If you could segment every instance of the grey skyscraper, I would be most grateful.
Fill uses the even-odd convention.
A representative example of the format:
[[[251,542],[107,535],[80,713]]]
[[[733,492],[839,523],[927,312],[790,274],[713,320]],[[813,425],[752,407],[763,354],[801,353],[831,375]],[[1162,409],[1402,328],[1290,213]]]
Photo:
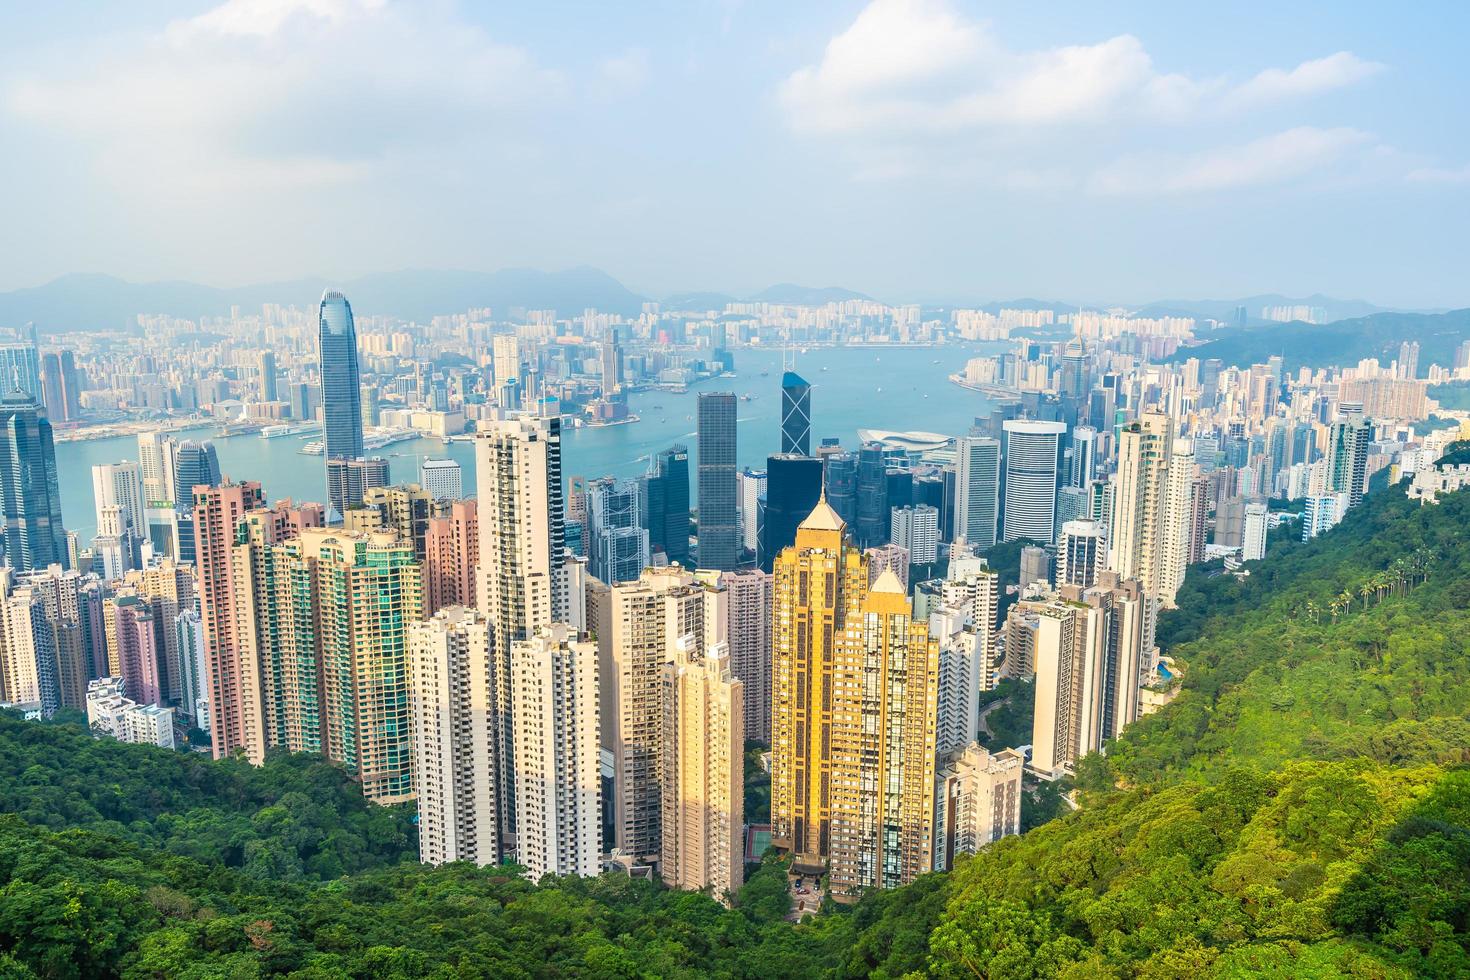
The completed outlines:
[[[1025,538],[1049,544],[1054,541],[1057,529],[1056,505],[1061,473],[1062,441],[1066,431],[1065,423],[1046,421],[1014,420],[1003,423],[1005,439],[1005,466],[1003,504],[1003,541]]]
[[[824,488],[827,502],[849,527],[854,527],[857,519],[857,455],[850,452],[839,452],[824,455]]]
[[[324,458],[330,465],[331,460],[357,459],[363,455],[362,401],[354,320],[350,305],[341,293],[329,290],[323,294],[320,306],[319,327],[319,349],[323,414]],[[338,482],[335,497],[332,486],[328,486],[329,510],[339,516],[361,500],[342,496],[345,483]]]
[[[274,352],[268,350],[261,352],[259,360],[259,393],[262,401],[276,401],[278,397],[277,386],[276,361]]]
[[[734,393],[704,393],[699,396],[697,432],[698,444],[698,535],[700,567],[715,570],[734,570],[738,565],[740,554],[740,535],[736,459],[737,453],[736,430],[737,401]]]
[[[689,566],[689,520],[690,510],[688,452],[684,445],[676,445],[653,456],[651,472],[645,478],[646,525],[651,549],[664,551],[669,562]]]
[[[80,416],[80,387],[79,376],[76,370],[73,354],[70,350],[48,351],[41,360],[41,397],[49,419],[53,421],[76,421]]]
[[[954,539],[978,549],[987,549],[996,543],[999,524],[1001,469],[1001,449],[999,440],[979,435],[970,435],[959,440],[957,448]]]
[[[199,442],[191,440],[186,440],[178,444],[175,454],[173,468],[175,476],[174,499],[179,507],[187,510],[192,508],[193,488],[198,485],[215,486],[221,482],[221,473],[215,448],[210,441]]]
[[[62,523],[58,478],[51,426],[34,397],[26,392],[13,389],[0,400],[0,482],[0,507],[4,521],[5,562],[19,571],[41,570],[54,563],[68,566],[66,535]]]
[[[811,411],[810,406],[810,384],[793,371],[786,371],[782,377],[781,453],[810,456]]]

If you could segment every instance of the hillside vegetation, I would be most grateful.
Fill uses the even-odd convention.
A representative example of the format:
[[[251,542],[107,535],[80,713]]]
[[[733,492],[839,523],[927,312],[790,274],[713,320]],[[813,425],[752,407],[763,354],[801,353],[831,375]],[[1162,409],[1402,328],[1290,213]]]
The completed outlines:
[[[1280,540],[1247,577],[1195,575],[1159,628],[1162,642],[1186,669],[1179,699],[1078,769],[1082,808],[939,873],[799,926],[787,923],[783,865],[768,857],[731,910],[706,897],[615,877],[526,883],[510,870],[400,863],[411,839],[396,813],[372,810],[319,760],[275,760],[262,771],[88,739],[73,728],[0,721],[0,822],[0,977],[855,977],[1118,978],[1127,977],[1470,977],[1470,663],[1463,638],[1470,629],[1470,491],[1421,508],[1392,487],[1370,496],[1339,528],[1307,544]],[[192,847],[178,814],[223,821],[247,839],[238,847]],[[349,829],[366,843],[355,867],[314,864],[331,834]],[[261,819],[305,805],[292,794],[342,814],[339,821]],[[250,859],[252,852],[298,857],[299,874]]]

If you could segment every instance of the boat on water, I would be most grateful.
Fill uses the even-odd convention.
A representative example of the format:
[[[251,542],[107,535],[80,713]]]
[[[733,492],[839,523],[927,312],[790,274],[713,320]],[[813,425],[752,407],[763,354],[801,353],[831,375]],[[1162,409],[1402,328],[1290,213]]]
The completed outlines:
[[[324,452],[324,442],[321,440],[315,440],[308,443],[297,451],[303,454],[312,455],[322,455]]]
[[[640,421],[640,417],[634,413],[619,419],[614,419],[602,420],[598,419],[588,420],[582,423],[585,427],[600,428],[634,423]]]

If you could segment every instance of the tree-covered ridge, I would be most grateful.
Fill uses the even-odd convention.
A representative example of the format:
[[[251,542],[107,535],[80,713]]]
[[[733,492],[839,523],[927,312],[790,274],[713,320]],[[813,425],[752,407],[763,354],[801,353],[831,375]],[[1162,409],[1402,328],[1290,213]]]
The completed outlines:
[[[331,879],[361,870],[418,858],[410,807],[384,808],[367,803],[354,780],[318,756],[274,753],[257,769],[242,760],[220,760],[95,738],[79,725],[29,723],[0,711],[0,813],[15,813],[31,825],[57,830],[88,829],[170,853],[241,869],[252,877],[290,881]]]

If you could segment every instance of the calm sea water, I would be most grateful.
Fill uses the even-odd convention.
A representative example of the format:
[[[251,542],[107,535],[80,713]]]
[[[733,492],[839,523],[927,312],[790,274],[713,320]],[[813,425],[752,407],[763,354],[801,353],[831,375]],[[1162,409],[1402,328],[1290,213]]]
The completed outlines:
[[[959,435],[990,408],[991,400],[948,382],[948,375],[962,368],[966,358],[1000,350],[1003,345],[955,345],[939,348],[816,348],[797,357],[797,369],[812,385],[813,447],[824,437],[838,437],[849,449],[856,446],[858,429],[920,430]],[[630,395],[630,409],[641,421],[621,426],[564,430],[563,464],[566,475],[631,477],[646,470],[649,455],[676,443],[684,443],[691,452],[691,482],[696,464],[695,415],[699,391],[732,391],[754,397],[739,403],[738,456],[740,465],[761,468],[767,455],[779,451],[781,353],[743,349],[736,352],[737,377],[709,381],[685,393],[649,392]],[[323,459],[298,452],[307,440],[290,437],[266,440],[252,434],[214,440],[223,473],[230,478],[260,480],[268,499],[322,500],[325,489]],[[64,523],[87,541],[96,533],[91,471],[93,464],[138,458],[135,436],[59,444],[57,450]],[[473,447],[469,442],[445,445],[435,438],[396,443],[386,449],[395,482],[414,482],[422,458],[449,456],[464,466],[465,492],[474,493]],[[209,428],[187,434],[193,438],[209,437]]]

